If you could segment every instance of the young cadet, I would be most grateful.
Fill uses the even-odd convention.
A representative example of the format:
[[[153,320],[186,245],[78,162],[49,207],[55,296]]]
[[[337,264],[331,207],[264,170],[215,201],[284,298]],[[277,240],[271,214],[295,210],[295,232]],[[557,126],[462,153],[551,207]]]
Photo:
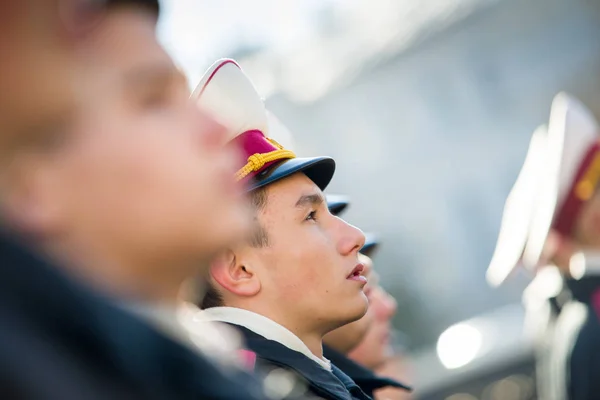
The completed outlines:
[[[532,272],[533,279],[523,294],[523,301],[526,312],[526,326],[529,334],[534,338],[536,357],[537,393],[540,398],[552,398],[555,394],[553,387],[554,383],[548,382],[548,367],[547,356],[550,343],[549,328],[553,325],[557,312],[554,299],[557,293],[549,282],[561,282],[561,277],[556,268],[548,266],[537,271],[523,259],[523,255],[534,214],[538,192],[545,168],[545,151],[548,140],[548,129],[545,124],[536,129],[532,135],[525,159],[517,178],[505,202],[500,229],[495,249],[486,274],[487,281],[493,288],[501,285],[520,267]]]
[[[600,377],[600,350],[598,339],[600,335],[600,277],[596,255],[600,250],[600,193],[598,184],[600,177],[600,128],[592,114],[580,101],[562,92],[553,101],[544,158],[544,167],[540,172],[540,184],[523,258],[526,264],[545,269],[548,264],[557,267],[564,279],[563,293],[554,299],[558,311],[552,325],[547,326],[546,335],[549,339],[546,349],[546,378],[539,380],[541,384],[552,388],[548,393],[548,399],[592,399],[598,396]]]
[[[154,33],[158,12],[157,0],[115,0],[106,2],[104,15],[96,21],[81,51],[87,79],[68,129],[48,140],[28,142],[16,149],[6,173],[2,192],[4,228],[53,262],[49,264],[5,236],[0,243],[0,321],[0,398],[120,399],[141,398],[179,399],[194,398],[250,399],[264,398],[259,384],[240,371],[222,371],[190,346],[180,344],[123,309],[130,302],[176,302],[182,280],[194,274],[220,249],[243,237],[249,224],[246,207],[231,176],[236,158],[234,152],[224,149],[223,130],[191,102],[185,81],[157,41]]]
[[[394,299],[378,285],[378,275],[373,269],[372,259],[365,254],[372,255],[378,244],[376,235],[365,235],[368,239],[361,250],[360,259],[366,267],[368,282],[364,290],[369,300],[369,309],[364,317],[356,321],[343,326],[327,334],[324,339],[324,356],[350,377],[368,396],[375,397],[375,392],[384,388],[393,388],[405,390],[411,390],[407,386],[393,379],[377,375],[374,370],[382,365],[389,359],[390,337],[391,330],[390,321],[394,314],[396,307]],[[349,203],[346,197],[341,196],[327,195],[327,201],[331,214],[338,215],[346,209]]]
[[[283,368],[298,373],[306,380],[310,395],[325,399],[365,399],[369,398],[353,381],[325,358],[322,349],[323,336],[332,330],[362,317],[367,310],[368,302],[363,290],[367,280],[362,276],[365,266],[359,262],[359,252],[365,241],[361,231],[329,213],[323,192],[334,174],[334,161],[328,157],[298,158],[269,137],[269,123],[262,100],[239,66],[233,60],[220,60],[208,70],[195,92],[199,106],[211,111],[219,121],[230,128],[231,143],[243,147],[246,159],[240,164],[237,179],[250,182],[249,201],[255,212],[255,229],[249,240],[224,252],[210,265],[211,285],[202,302],[203,310],[197,318],[209,321],[221,321],[238,327],[245,339],[247,348],[255,353],[259,366],[276,369]]]

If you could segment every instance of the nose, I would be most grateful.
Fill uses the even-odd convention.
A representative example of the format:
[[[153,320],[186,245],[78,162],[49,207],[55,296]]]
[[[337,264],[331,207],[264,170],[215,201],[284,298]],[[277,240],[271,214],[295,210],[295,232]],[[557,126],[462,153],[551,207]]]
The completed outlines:
[[[364,246],[365,240],[365,236],[363,232],[358,228],[350,224],[345,221],[335,217],[340,225],[340,238],[338,244],[338,249],[339,253],[343,255],[358,254],[358,251]]]
[[[397,303],[396,299],[383,289],[382,289],[384,297],[384,312],[385,316],[388,320],[392,318],[396,313],[397,309]]]

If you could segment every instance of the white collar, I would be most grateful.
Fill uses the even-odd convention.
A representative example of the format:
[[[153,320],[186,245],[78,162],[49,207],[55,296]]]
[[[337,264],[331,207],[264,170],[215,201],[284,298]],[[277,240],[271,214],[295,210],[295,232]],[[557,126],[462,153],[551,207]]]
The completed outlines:
[[[331,371],[331,362],[325,358],[320,358],[311,352],[304,342],[293,333],[283,326],[268,318],[254,312],[238,308],[230,307],[214,307],[202,311],[196,314],[196,320],[208,321],[218,321],[238,325],[246,328],[270,340],[276,341],[292,350],[299,352],[314,361],[326,370]]]

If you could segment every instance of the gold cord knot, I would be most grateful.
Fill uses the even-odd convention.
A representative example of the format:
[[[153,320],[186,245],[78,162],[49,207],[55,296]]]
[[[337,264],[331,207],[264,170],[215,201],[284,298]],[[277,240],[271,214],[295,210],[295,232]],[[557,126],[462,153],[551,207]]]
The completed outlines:
[[[296,157],[292,151],[284,149],[281,145],[274,140],[269,138],[265,138],[278,149],[261,155],[261,153],[256,153],[248,157],[246,165],[236,172],[235,176],[238,181],[244,178],[251,173],[260,170],[267,163],[284,159],[291,159]]]

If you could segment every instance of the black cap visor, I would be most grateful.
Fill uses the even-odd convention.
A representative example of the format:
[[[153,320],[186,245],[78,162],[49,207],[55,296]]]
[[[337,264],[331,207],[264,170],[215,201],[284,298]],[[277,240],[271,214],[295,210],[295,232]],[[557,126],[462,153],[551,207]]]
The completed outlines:
[[[329,157],[314,157],[312,158],[296,158],[284,160],[274,165],[257,175],[254,180],[250,182],[248,190],[250,191],[267,185],[292,175],[298,172],[302,172],[318,186],[323,191],[330,182],[335,171],[335,161]]]
[[[378,247],[379,245],[379,241],[376,235],[371,233],[365,233],[365,242],[364,246],[360,249],[360,253],[361,253],[369,257],[372,257],[374,252]]]
[[[327,195],[326,198],[328,208],[332,215],[338,216],[346,210],[349,204],[349,200],[348,197],[341,195]]]

